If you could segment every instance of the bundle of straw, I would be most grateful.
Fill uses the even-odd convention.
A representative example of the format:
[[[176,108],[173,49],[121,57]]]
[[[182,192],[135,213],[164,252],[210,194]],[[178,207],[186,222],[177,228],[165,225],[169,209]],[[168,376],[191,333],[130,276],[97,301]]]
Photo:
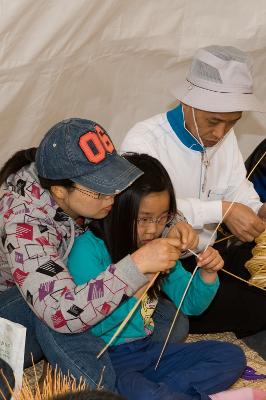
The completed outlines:
[[[77,382],[73,376],[70,375],[64,376],[59,369],[53,369],[49,364],[45,364],[45,378],[41,385],[34,363],[33,366],[35,383],[31,384],[24,373],[22,389],[14,392],[11,388],[7,380],[2,372],[6,385],[9,389],[10,394],[7,398],[3,393],[0,393],[0,400],[9,400],[11,395],[13,400],[88,400],[125,400],[125,398],[110,392],[103,391],[101,386],[101,381],[100,381],[96,390],[91,390],[82,378]]]
[[[262,288],[266,288],[266,229],[260,236],[256,238],[255,243],[256,241],[256,246],[253,248],[252,253],[253,257],[245,263],[245,267],[247,268],[251,275],[249,282],[257,285]]]
[[[12,395],[12,399],[17,400],[44,400],[53,399],[55,396],[65,394],[70,392],[74,393],[82,391],[87,388],[86,384],[82,379],[77,383],[75,379],[70,376],[65,376],[57,369],[53,370],[51,366],[48,364],[46,376],[44,380],[42,387],[40,387],[35,367],[34,365],[33,370],[34,368],[35,383],[33,386],[30,384],[28,379],[24,373],[22,388],[18,391],[13,391],[3,373],[2,374],[5,381],[7,387]],[[7,399],[2,392],[0,398],[4,400],[8,400],[10,396],[9,395]]]
[[[75,393],[83,390],[87,388],[86,384],[82,379],[78,382],[72,377],[63,375],[57,368],[53,370],[49,364],[47,367],[47,371],[42,388],[40,388],[39,383],[37,377],[36,370],[34,367],[35,383],[33,389],[25,375],[23,379],[23,385],[21,390],[13,395],[14,400],[45,400],[51,399],[56,396],[70,392]]]

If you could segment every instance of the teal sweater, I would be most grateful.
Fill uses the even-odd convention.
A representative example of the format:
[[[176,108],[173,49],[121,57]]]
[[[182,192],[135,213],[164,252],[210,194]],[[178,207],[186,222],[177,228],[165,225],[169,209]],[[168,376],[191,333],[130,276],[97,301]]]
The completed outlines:
[[[81,285],[96,277],[110,265],[111,259],[107,249],[103,241],[95,236],[92,232],[89,231],[76,238],[72,249],[68,259],[68,268],[76,284]],[[213,299],[219,286],[218,277],[215,282],[210,284],[204,282],[201,277],[200,270],[196,272],[181,308],[184,314],[191,315],[199,315],[207,308]],[[114,343],[116,345],[123,343],[145,337],[153,331],[153,322],[151,316],[157,304],[157,300],[151,300],[147,298],[137,309],[128,323]],[[130,297],[121,302],[113,312],[91,328],[91,333],[101,338],[107,343],[113,335],[120,324],[137,301],[136,297]],[[177,307],[178,306],[187,284],[191,276],[182,266],[181,262],[177,261],[176,265],[166,277],[163,282],[161,288],[174,303]],[[116,304],[116,299],[114,294],[113,302]]]

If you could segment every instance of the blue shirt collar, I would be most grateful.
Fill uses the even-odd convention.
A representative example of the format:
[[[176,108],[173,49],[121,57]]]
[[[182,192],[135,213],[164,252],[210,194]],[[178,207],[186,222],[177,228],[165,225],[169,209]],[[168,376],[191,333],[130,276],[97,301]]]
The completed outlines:
[[[189,148],[195,151],[203,152],[204,148],[200,145],[190,132],[185,128],[185,124],[183,110],[181,103],[177,107],[172,110],[171,110],[166,113],[167,119],[172,129],[177,136],[184,145]]]

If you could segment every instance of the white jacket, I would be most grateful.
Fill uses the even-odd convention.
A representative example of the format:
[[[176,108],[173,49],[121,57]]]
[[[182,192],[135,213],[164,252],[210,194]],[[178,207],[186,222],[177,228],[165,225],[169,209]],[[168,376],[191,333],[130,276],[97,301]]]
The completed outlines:
[[[121,152],[132,151],[140,153],[146,153],[160,160],[170,175],[177,197],[177,206],[184,214],[190,224],[199,231],[200,239],[199,249],[203,249],[209,242],[216,225],[222,218],[222,200],[240,202],[250,207],[257,213],[262,204],[251,182],[246,179],[246,171],[233,129],[228,133],[224,139],[215,146],[207,149],[207,157],[209,161],[209,167],[205,166],[202,159],[202,153],[184,145],[173,130],[167,119],[166,113],[162,113],[136,124],[127,134],[121,146]]]

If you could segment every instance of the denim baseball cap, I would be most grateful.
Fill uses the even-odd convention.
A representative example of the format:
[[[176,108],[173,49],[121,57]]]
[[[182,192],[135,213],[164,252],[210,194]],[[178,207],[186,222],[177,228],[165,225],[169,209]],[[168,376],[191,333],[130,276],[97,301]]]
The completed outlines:
[[[37,150],[35,161],[38,175],[44,178],[54,180],[69,179],[94,191],[105,194],[117,194],[126,188],[144,173],[143,172],[118,154],[109,136],[103,127],[96,122],[89,120],[77,118],[72,118],[62,121],[53,126],[47,133],[41,142]]]

